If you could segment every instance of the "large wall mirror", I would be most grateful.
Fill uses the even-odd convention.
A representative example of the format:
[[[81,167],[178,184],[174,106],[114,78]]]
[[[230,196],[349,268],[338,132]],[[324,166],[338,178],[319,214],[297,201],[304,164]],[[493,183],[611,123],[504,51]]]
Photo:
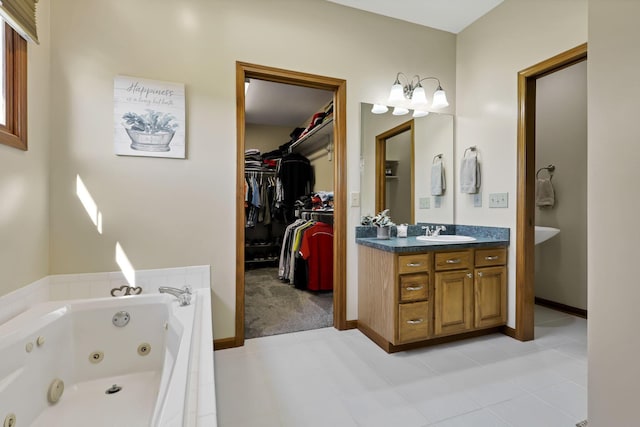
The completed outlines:
[[[454,201],[453,116],[448,114],[431,113],[425,117],[413,118],[409,115],[395,116],[389,112],[382,114],[372,114],[372,104],[362,103],[361,108],[361,216],[374,214],[385,208],[389,208],[392,220],[397,223],[416,223],[420,222],[443,223],[454,223]],[[439,196],[432,195],[432,167],[434,160],[437,156],[443,165],[445,186],[443,194]]]

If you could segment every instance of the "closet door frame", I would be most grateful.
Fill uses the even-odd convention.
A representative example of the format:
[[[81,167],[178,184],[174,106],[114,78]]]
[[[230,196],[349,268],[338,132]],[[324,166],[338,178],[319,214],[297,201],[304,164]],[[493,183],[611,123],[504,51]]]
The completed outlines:
[[[247,78],[333,91],[334,108],[334,171],[334,239],[333,244],[334,258],[333,275],[334,283],[333,298],[334,316],[333,321],[335,329],[342,330],[354,327],[346,319],[346,175],[346,80],[258,65],[237,61],[236,66],[237,166],[236,209],[236,296],[235,319],[235,336],[232,340],[224,339],[217,348],[224,348],[244,345],[245,327],[244,323],[245,305],[245,271],[244,184],[245,118],[245,104],[244,83]]]

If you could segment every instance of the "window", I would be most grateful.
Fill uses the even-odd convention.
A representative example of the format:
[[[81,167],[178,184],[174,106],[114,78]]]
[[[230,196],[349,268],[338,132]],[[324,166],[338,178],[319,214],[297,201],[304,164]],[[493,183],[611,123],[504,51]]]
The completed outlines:
[[[7,24],[0,21],[1,34],[0,39],[0,71],[2,75],[0,81],[1,88],[0,117],[0,143],[27,151],[27,41],[22,37]]]

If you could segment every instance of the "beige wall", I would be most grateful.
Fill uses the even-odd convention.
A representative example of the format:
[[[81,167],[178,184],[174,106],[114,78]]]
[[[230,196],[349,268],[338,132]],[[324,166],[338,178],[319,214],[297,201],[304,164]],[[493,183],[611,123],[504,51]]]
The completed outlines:
[[[587,41],[587,0],[544,0],[540,1],[518,0],[507,0],[459,34],[457,41],[457,63],[456,136],[455,157],[458,166],[466,146],[477,145],[481,157],[483,208],[473,208],[473,195],[462,194],[456,187],[456,223],[505,227],[510,227],[512,240],[509,252],[509,307],[508,326],[515,327],[515,248],[517,164],[517,72]],[[509,209],[488,208],[488,194],[498,192],[509,192]]]
[[[536,170],[553,163],[556,167],[552,181],[556,196],[556,205],[552,208],[536,208],[536,225],[555,227],[561,230],[560,234],[535,248],[535,296],[582,309],[587,309],[587,61],[582,62],[536,80]],[[540,176],[547,176],[543,170]]]
[[[313,0],[278,1],[236,0],[162,2],[143,0],[132,2],[96,0],[54,0],[52,16],[52,94],[56,104],[52,111],[52,236],[51,271],[58,274],[116,270],[114,247],[119,241],[135,269],[211,264],[215,339],[234,335],[235,287],[235,177],[236,169],[235,94],[235,60],[347,79],[347,191],[359,191],[359,103],[384,100],[397,72],[438,76],[452,101],[455,97],[455,35],[350,9],[329,2]],[[112,144],[113,77],[119,74],[186,83],[187,108],[187,160],[114,156]],[[347,319],[357,318],[357,267],[354,227],[359,220],[359,207],[348,210],[347,261]],[[103,215],[103,233],[99,235],[75,196],[76,175],[80,175]]]
[[[28,44],[28,151],[23,151],[0,144],[0,296],[28,284],[47,275],[49,266],[49,126],[50,94],[50,39],[49,24],[50,6],[49,2],[40,2],[37,8],[38,29],[40,45]]]
[[[324,147],[318,151],[308,156],[314,171],[315,182],[314,191],[334,191],[334,164],[333,160],[329,160],[328,152]],[[333,152],[330,159],[334,158]]]
[[[246,124],[245,129],[245,143],[246,149],[255,148],[259,149],[262,154],[275,150],[280,146],[286,143],[291,139],[289,135],[293,128],[289,126],[279,126],[250,124]]]
[[[636,54],[640,37],[638,18],[640,14],[640,2],[623,0],[589,0],[588,117],[588,252],[589,300],[588,356],[589,372],[589,427],[634,426],[638,424],[638,384],[640,377],[638,358],[640,343],[637,337],[638,302],[640,298],[640,289],[638,277],[638,242],[640,238],[640,229],[637,225],[640,206],[638,195],[640,149],[638,143],[640,128],[637,105],[640,98],[637,71],[640,66],[640,57]]]

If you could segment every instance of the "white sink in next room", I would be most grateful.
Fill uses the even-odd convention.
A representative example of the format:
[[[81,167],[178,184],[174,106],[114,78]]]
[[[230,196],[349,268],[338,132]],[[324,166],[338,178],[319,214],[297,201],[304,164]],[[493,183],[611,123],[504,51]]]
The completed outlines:
[[[560,231],[560,229],[551,227],[535,226],[535,246],[557,235]]]

